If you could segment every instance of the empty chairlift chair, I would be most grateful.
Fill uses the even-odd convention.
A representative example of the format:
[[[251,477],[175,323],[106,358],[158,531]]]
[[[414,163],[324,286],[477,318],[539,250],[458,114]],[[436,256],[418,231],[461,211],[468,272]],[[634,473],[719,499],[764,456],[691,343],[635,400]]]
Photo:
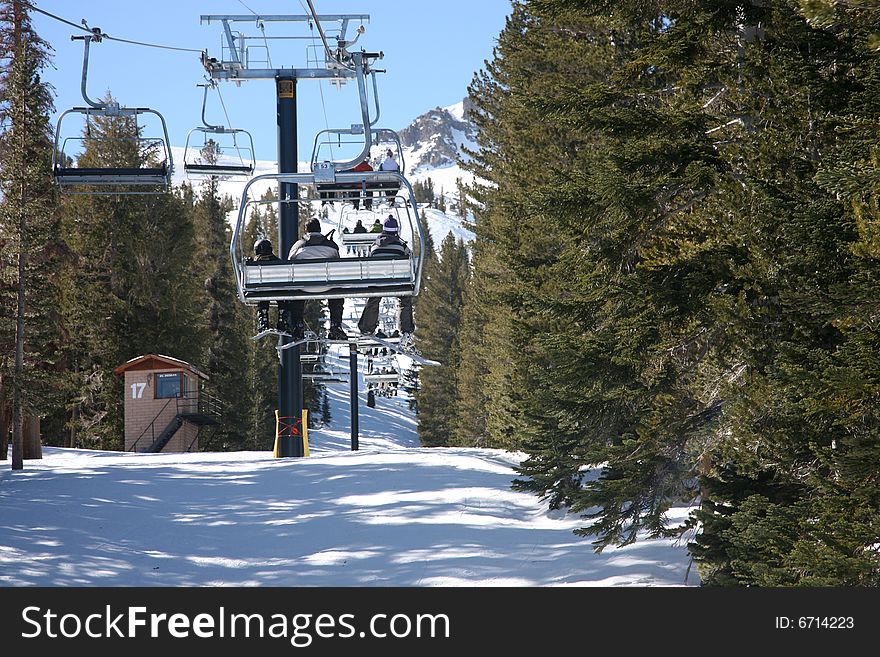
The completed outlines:
[[[153,109],[124,107],[113,101],[93,102],[86,93],[86,84],[90,41],[100,41],[100,35],[74,37],[85,42],[82,81],[82,95],[88,106],[71,108],[60,115],[55,129],[55,148],[53,154],[53,174],[55,182],[63,193],[108,194],[148,194],[161,193],[170,188],[173,165],[166,123],[162,115]],[[84,117],[84,126],[80,133],[71,133],[81,125],[78,121],[72,129],[71,116]],[[144,136],[148,128],[154,132],[154,136]]]
[[[216,81],[202,86],[204,90],[202,109],[202,126],[195,127],[188,133],[184,151],[184,170],[189,178],[204,178],[214,176],[227,178],[232,177],[247,177],[253,174],[255,163],[254,149],[252,136],[245,130],[208,124],[205,118],[205,111],[208,89],[216,86]]]

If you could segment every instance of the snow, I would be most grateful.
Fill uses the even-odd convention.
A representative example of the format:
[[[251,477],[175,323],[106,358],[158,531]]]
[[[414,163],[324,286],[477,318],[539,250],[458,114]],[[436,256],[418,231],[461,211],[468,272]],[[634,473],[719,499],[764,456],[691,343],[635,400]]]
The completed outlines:
[[[332,425],[309,431],[310,457],[274,459],[270,452],[140,454],[45,447],[43,460],[26,460],[24,470],[0,472],[0,586],[130,587],[137,586],[358,586],[441,587],[498,586],[535,587],[589,586],[670,587],[699,585],[684,544],[666,539],[643,539],[632,545],[594,554],[588,541],[571,533],[584,521],[560,511],[549,511],[537,497],[510,489],[521,454],[494,449],[418,447],[415,421],[404,397],[376,397],[376,408],[366,407],[361,378],[359,451],[350,451],[349,385],[330,386]],[[336,348],[334,366],[346,370],[347,354]],[[689,509],[677,508],[670,519],[684,519]],[[356,311],[349,306],[349,326]]]
[[[441,108],[452,116],[459,121],[464,121],[464,101],[462,100],[452,105]]]
[[[447,215],[439,210],[431,208],[425,208],[425,214],[429,228],[436,247],[438,250],[444,238],[451,232],[457,239],[461,239],[467,242],[472,242],[475,237],[474,233],[463,225],[459,217]]]

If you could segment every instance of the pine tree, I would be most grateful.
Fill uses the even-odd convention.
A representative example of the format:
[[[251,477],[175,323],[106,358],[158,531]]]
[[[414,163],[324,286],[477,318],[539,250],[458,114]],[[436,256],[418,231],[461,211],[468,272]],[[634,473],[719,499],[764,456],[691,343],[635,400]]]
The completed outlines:
[[[875,332],[862,321],[876,306],[876,251],[872,252],[872,227],[876,220],[876,164],[875,141],[861,126],[877,122],[878,56],[870,47],[878,17],[877,6],[861,8],[830,30],[807,22],[790,8],[773,6],[762,17],[765,39],[744,51],[743,73],[760,70],[759,80],[773,78],[773,89],[753,82],[741,104],[755,97],[763,100],[747,114],[754,117],[756,137],[730,149],[750,182],[750,203],[757,216],[749,216],[750,245],[748,313],[730,314],[747,338],[736,345],[747,365],[739,387],[727,393],[728,430],[709,452],[714,467],[703,476],[706,497],[697,517],[704,527],[691,547],[707,584],[839,586],[876,585],[880,579],[880,561],[876,552],[880,504],[876,477],[878,424],[867,400],[876,394],[875,377],[864,356],[877,347]]]
[[[465,166],[479,179],[492,183],[473,191],[476,221],[473,263],[474,281],[463,316],[462,363],[459,398],[463,406],[456,424],[461,432],[455,442],[520,449],[530,432],[541,432],[526,416],[524,398],[535,390],[529,376],[530,353],[528,343],[532,336],[552,332],[552,326],[544,321],[543,289],[548,283],[548,266],[556,257],[555,251],[564,240],[552,222],[540,223],[532,203],[534,189],[551,174],[547,168],[536,166],[535,153],[541,153],[541,162],[564,163],[571,160],[571,142],[579,138],[547,120],[542,110],[528,101],[553,95],[560,83],[568,84],[584,67],[577,57],[559,58],[560,48],[545,47],[544,41],[555,45],[560,39],[555,26],[541,23],[518,2],[498,40],[495,57],[474,80],[469,89],[472,106],[469,117],[477,128],[480,149]],[[478,435],[471,429],[485,427]]]
[[[435,200],[435,193],[434,191],[433,182],[429,176],[423,181],[415,181],[413,184],[413,189],[417,203],[432,206]]]
[[[460,356],[459,337],[463,290],[467,284],[469,273],[468,250],[463,241],[449,233],[442,243],[439,255],[425,275],[424,290],[420,295],[419,308],[419,326],[416,336],[417,347],[426,357],[444,363],[441,367],[423,368],[420,372],[416,402],[418,410],[418,428],[421,444],[425,446],[448,446],[454,418],[452,403],[456,395],[456,373]]]
[[[26,418],[45,416],[48,408],[58,407],[58,274],[65,249],[59,238],[57,205],[49,173],[52,149],[48,116],[53,108],[50,90],[39,74],[49,62],[50,47],[36,33],[31,24],[27,6],[11,0],[4,0],[0,5],[0,61],[5,62],[0,77],[0,247],[0,354],[0,458],[7,459],[7,431],[11,421],[13,438],[12,469],[22,469],[25,455],[24,426]]]
[[[484,356],[488,350],[485,340],[484,328],[487,324],[486,313],[487,306],[478,296],[481,282],[473,269],[471,275],[462,295],[463,306],[459,342],[460,354],[456,385],[456,400],[449,444],[468,447],[482,447],[490,445],[490,437],[487,429],[489,401],[483,377],[490,367]]]
[[[245,448],[248,444],[251,422],[251,410],[241,394],[250,386],[252,366],[249,338],[253,329],[253,314],[239,302],[228,250],[231,232],[225,216],[231,207],[231,200],[220,198],[217,177],[211,177],[204,182],[195,204],[195,224],[200,240],[200,257],[207,303],[203,312],[207,330],[207,342],[202,361],[209,378],[210,393],[217,398],[221,409],[222,423],[203,448],[221,451]]]
[[[200,260],[193,229],[190,192],[186,188],[180,193],[130,196],[118,195],[89,195],[65,197],[61,229],[77,260],[64,280],[62,310],[67,338],[64,344],[72,420],[71,446],[116,449],[123,449],[123,381],[112,373],[114,368],[132,358],[148,353],[163,353],[198,365],[205,334],[198,327]],[[113,167],[123,160],[131,166],[140,166],[143,155],[136,147],[137,127],[129,117],[91,117],[85,130],[80,166]]]
[[[277,341],[265,340],[251,341],[250,360],[251,385],[249,414],[250,418],[250,439],[255,449],[271,449],[274,443],[276,429],[275,410],[278,404],[278,358],[276,350]],[[270,239],[277,254],[278,246],[278,220],[274,205],[269,202],[253,210],[244,231],[243,242],[249,249],[260,236]],[[276,199],[275,189],[269,189],[261,198],[264,202]],[[255,326],[257,320],[252,311],[249,318],[251,328]]]
[[[321,427],[328,427],[332,421],[332,416],[328,391],[324,388],[322,391],[320,408],[321,410]]]
[[[466,219],[468,212],[468,202],[467,198],[466,187],[460,178],[456,178],[456,188],[455,205],[457,214],[462,219]]]
[[[688,477],[699,474],[701,531],[691,547],[706,583],[764,585],[872,584],[878,580],[876,481],[867,474],[877,462],[874,415],[856,411],[874,390],[860,354],[874,346],[855,318],[873,292],[869,241],[856,241],[860,225],[871,235],[870,195],[843,205],[841,193],[870,160],[856,124],[876,122],[875,56],[870,55],[864,19],[831,31],[813,28],[790,5],[759,3],[694,7],[669,2],[661,10],[638,3],[618,3],[611,18],[604,3],[535,2],[530,7],[558,20],[560,11],[584,11],[584,17],[612,22],[616,57],[604,83],[561,87],[559,97],[540,102],[548,116],[577,128],[590,142],[590,156],[577,171],[559,176],[547,192],[535,191],[556,221],[581,227],[582,235],[560,259],[559,281],[567,280],[566,294],[550,298],[548,315],[569,318],[574,330],[532,343],[537,404],[526,409],[546,429],[529,441],[520,486],[585,513],[594,523],[581,532],[598,536],[596,547],[635,540],[639,528],[666,533],[663,509],[689,491]],[[585,481],[574,474],[577,466],[605,462],[600,479]],[[836,191],[834,197],[822,193],[817,181]]]
[[[705,437],[713,431],[723,404],[705,384],[725,371],[725,364],[712,361],[724,335],[708,312],[729,277],[730,257],[737,255],[714,220],[725,186],[734,186],[713,144],[715,120],[704,108],[720,86],[708,52],[708,32],[724,34],[722,23],[735,17],[720,10],[713,15],[681,11],[672,22],[637,4],[623,6],[610,18],[596,2],[596,16],[582,3],[577,5],[581,20],[569,37],[596,51],[596,74],[584,85],[561,84],[557,96],[542,105],[560,125],[581,133],[584,146],[576,148],[577,167],[561,173],[537,194],[549,216],[568,235],[556,271],[563,284],[549,294],[548,313],[562,320],[557,334],[534,341],[536,403],[528,412],[545,429],[533,439],[522,471],[531,477],[522,487],[547,495],[554,504],[566,503],[592,521],[581,533],[598,536],[594,546],[632,542],[643,528],[656,535],[667,532],[666,508],[697,493],[692,483]],[[599,479],[583,480],[579,468],[604,463]]]
[[[712,325],[700,313],[704,295],[712,293],[715,274],[705,254],[713,239],[708,202],[723,168],[714,152],[702,107],[704,90],[714,84],[711,67],[701,75],[681,76],[689,62],[679,60],[699,55],[687,21],[667,22],[636,2],[609,16],[601,3],[532,3],[517,5],[500,40],[496,60],[471,86],[481,149],[472,162],[473,173],[497,184],[477,197],[474,300],[482,306],[465,313],[483,322],[483,338],[463,359],[486,365],[486,430],[491,444],[521,448],[530,453],[516,487],[546,496],[552,506],[570,505],[594,522],[584,532],[598,535],[597,546],[632,541],[642,527],[656,534],[665,531],[664,509],[691,491],[690,450],[718,415],[716,401],[698,396],[692,386],[704,349],[714,347]],[[584,468],[605,463],[600,479],[583,478]],[[540,152],[547,167],[535,168],[532,153]],[[535,245],[535,226],[548,238]],[[683,37],[690,49],[674,50]]]

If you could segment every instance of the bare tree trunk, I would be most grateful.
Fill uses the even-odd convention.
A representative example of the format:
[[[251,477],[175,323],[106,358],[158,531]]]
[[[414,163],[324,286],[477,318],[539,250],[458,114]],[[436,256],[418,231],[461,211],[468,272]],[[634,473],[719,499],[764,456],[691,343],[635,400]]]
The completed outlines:
[[[22,409],[22,380],[24,368],[24,312],[25,300],[24,296],[25,254],[23,248],[19,251],[19,277],[16,328],[15,359],[13,386],[13,426],[12,469],[16,470],[23,469],[23,439],[24,421]],[[19,227],[23,235],[23,211]]]
[[[25,214],[24,210],[25,194],[25,183],[23,177],[20,186],[19,207],[18,282],[15,348],[15,359],[13,383],[13,431],[12,470],[23,470],[23,424],[22,401],[22,380],[24,368],[24,328],[26,257],[25,248]],[[14,3],[14,33],[16,58],[22,56],[21,30],[23,19],[23,9],[19,3]],[[24,116],[18,118],[17,128],[21,133],[21,140],[25,139],[23,120]],[[16,116],[12,120],[16,123]]]
[[[698,473],[702,476],[708,475],[710,473],[712,464],[711,459],[707,452],[704,452],[699,459]],[[702,485],[700,487],[700,493],[701,503],[709,500],[708,490]]]
[[[0,401],[0,460],[7,460],[8,456],[10,421],[9,405],[4,402]],[[0,399],[2,399],[2,377],[0,377]]]
[[[42,459],[42,452],[40,424],[40,418],[37,416],[29,416],[24,420],[23,443],[23,459]]]
[[[65,442],[65,447],[69,448],[73,448],[76,446],[77,424],[78,424],[80,407],[78,402],[73,408],[71,412],[71,419],[69,432]]]

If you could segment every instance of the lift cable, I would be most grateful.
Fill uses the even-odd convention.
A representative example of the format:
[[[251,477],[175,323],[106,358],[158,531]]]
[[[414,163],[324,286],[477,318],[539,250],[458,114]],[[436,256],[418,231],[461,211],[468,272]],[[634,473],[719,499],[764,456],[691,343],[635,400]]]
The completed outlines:
[[[325,123],[325,129],[329,130],[329,121],[327,113],[327,108],[323,91],[323,85],[322,81],[319,81],[318,86],[323,114]],[[312,35],[313,42],[317,37],[314,36],[314,24],[311,20],[309,23],[309,28]],[[304,11],[309,12],[310,10],[304,5],[303,0],[299,0],[299,2]],[[331,154],[331,159],[335,159],[333,156],[333,145],[331,141],[329,145]],[[312,10],[312,15],[315,15]]]
[[[55,20],[91,34],[98,38],[111,40],[136,45],[178,51],[202,53],[203,50],[170,46],[126,39],[112,36],[103,32],[100,28],[89,28],[85,19],[79,25],[73,22],[41,9],[30,3],[26,0],[12,0],[17,4],[21,5]]]

